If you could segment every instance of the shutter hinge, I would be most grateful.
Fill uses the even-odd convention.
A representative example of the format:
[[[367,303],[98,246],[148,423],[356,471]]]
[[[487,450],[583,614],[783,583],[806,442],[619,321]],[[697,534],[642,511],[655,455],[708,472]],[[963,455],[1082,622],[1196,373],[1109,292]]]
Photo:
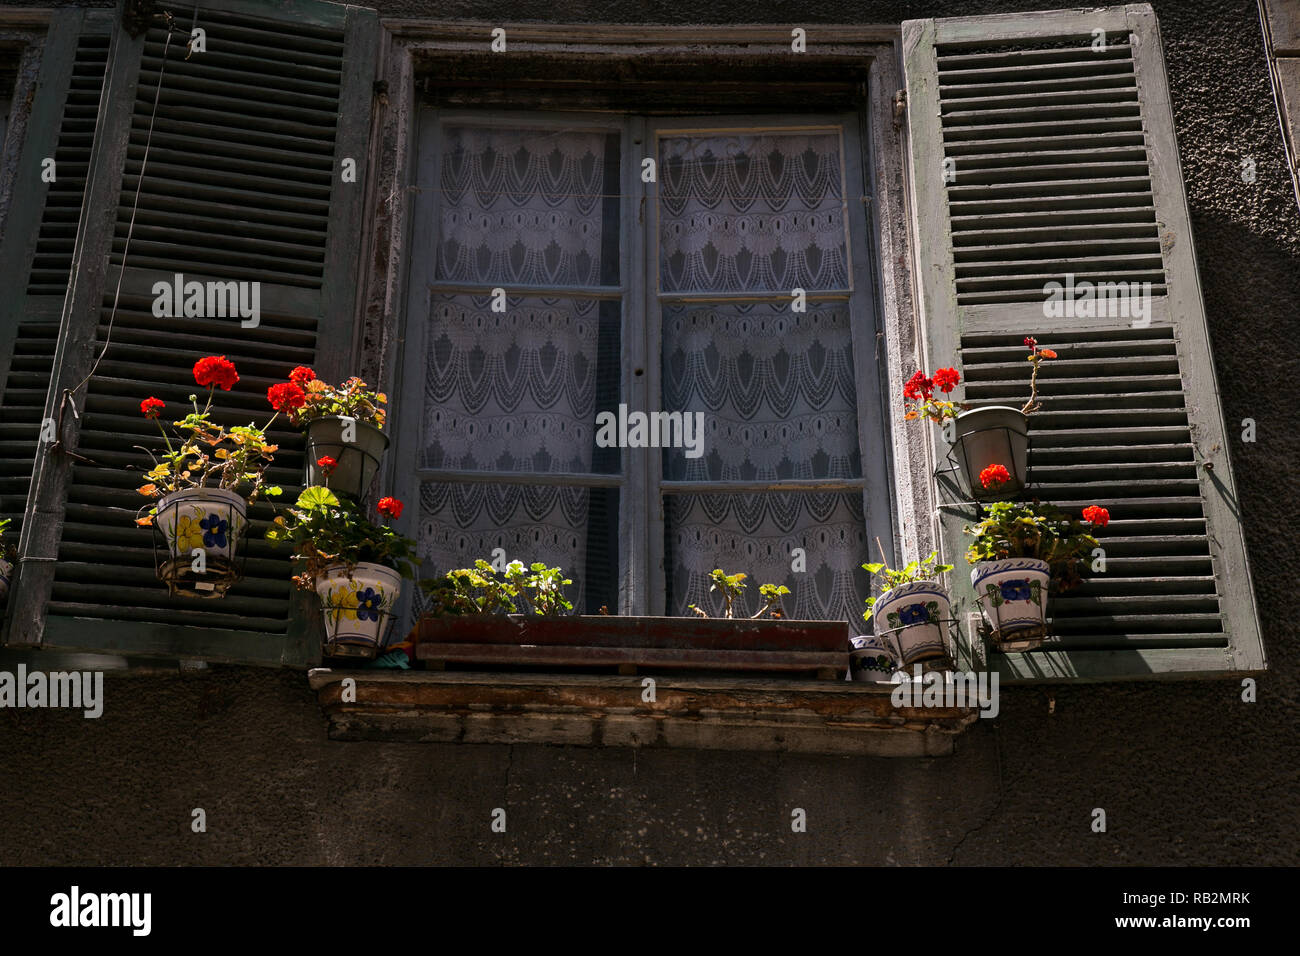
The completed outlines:
[[[901,126],[906,112],[906,91],[901,89],[895,92],[893,103],[893,125],[896,129]]]
[[[383,79],[376,79],[373,84],[373,95],[378,105],[385,107],[388,105],[388,95],[389,89],[387,80]]]

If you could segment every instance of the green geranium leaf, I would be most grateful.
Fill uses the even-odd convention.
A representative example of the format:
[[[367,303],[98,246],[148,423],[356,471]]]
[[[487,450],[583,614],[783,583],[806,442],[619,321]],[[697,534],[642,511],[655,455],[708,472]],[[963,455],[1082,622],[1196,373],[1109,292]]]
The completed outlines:
[[[340,507],[339,499],[328,488],[321,486],[310,486],[303,491],[297,500],[297,507],[310,511],[320,510],[329,507]]]

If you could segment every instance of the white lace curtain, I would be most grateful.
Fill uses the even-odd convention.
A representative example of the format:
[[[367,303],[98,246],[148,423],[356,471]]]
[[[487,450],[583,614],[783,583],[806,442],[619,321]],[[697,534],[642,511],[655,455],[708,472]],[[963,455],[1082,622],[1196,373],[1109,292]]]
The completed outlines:
[[[507,313],[493,313],[488,289],[496,285],[596,287],[609,272],[612,221],[607,200],[619,187],[607,161],[607,133],[454,126],[445,129],[438,177],[441,193],[435,271],[437,279],[485,288],[482,293],[433,294],[430,301],[421,467],[499,473],[499,482],[431,482],[422,488],[419,545],[427,570],[446,571],[503,547],[508,558],[562,566],[575,581],[575,602],[579,607],[589,571],[608,574],[611,557],[588,554],[594,523],[618,520],[593,504],[596,491],[529,484],[530,474],[592,472],[596,413],[614,404],[598,395],[601,362],[617,366],[620,356],[607,352],[598,301],[552,294],[512,295]],[[704,481],[859,477],[861,472],[849,311],[842,303],[811,303],[803,314],[771,303],[665,304],[662,317],[663,410],[704,413],[705,456],[689,459],[682,448],[664,453],[665,478]],[[848,289],[841,147],[837,132],[671,135],[659,140],[659,286],[664,293],[825,291]],[[715,566],[744,571],[753,583],[787,583],[790,617],[860,619],[865,528],[861,492],[667,495],[664,512],[671,614],[689,614],[685,605],[715,606],[706,577]],[[624,305],[624,326],[634,333],[640,304]],[[793,548],[805,549],[807,572],[791,572]]]
[[[569,297],[512,295],[506,312],[493,312],[489,289],[496,286],[598,286],[602,279],[606,198],[606,133],[468,126],[445,126],[439,168],[440,216],[435,272],[439,280],[486,287],[484,294],[435,294],[430,299],[421,466],[520,475],[519,483],[427,483],[422,487],[419,553],[428,570],[441,573],[503,549],[507,558],[562,567],[575,583],[569,594],[577,607],[584,607],[590,491],[527,483],[527,474],[592,471],[599,331],[599,302]]]
[[[847,289],[848,281],[840,135],[832,132],[788,133],[773,132],[670,136],[660,139],[660,290],[665,293],[720,292],[790,292],[797,287],[809,290]]]

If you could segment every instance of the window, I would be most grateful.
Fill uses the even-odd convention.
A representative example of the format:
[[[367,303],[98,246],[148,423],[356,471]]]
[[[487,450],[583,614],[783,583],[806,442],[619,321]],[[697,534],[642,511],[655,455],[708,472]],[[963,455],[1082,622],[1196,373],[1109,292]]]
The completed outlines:
[[[875,336],[858,122],[855,115],[655,117],[573,113],[491,113],[427,108],[421,111],[411,298],[405,338],[396,473],[414,475],[403,493],[420,502],[416,530],[426,573],[440,573],[492,554],[561,566],[574,580],[572,599],[585,612],[689,614],[690,603],[718,611],[706,577],[715,566],[790,587],[785,613],[798,618],[860,620],[870,536],[890,541],[881,410],[872,346]]]

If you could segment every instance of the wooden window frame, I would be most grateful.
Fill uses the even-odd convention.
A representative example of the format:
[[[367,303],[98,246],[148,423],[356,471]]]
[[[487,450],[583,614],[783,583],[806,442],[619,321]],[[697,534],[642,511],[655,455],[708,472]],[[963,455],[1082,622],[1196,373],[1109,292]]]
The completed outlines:
[[[873,421],[870,427],[886,436],[885,448],[862,447],[864,457],[883,451],[892,560],[907,560],[927,554],[937,540],[930,463],[924,432],[890,401],[920,359],[919,323],[913,309],[913,286],[902,134],[895,111],[895,95],[901,88],[901,25],[821,25],[808,30],[808,53],[792,53],[790,29],[749,25],[693,26],[473,23],[431,20],[387,19],[381,54],[387,104],[371,142],[386,155],[372,188],[376,201],[363,255],[373,264],[364,296],[368,341],[383,343],[361,373],[393,384],[393,394],[400,394],[408,319],[424,280],[422,267],[411,259],[417,244],[418,173],[415,164],[422,106],[417,77],[424,60],[484,53],[496,26],[505,28],[509,52],[545,57],[673,58],[683,64],[684,83],[692,70],[724,70],[728,60],[804,56],[812,63],[868,65],[867,97],[858,114],[862,177],[869,190],[861,199],[867,211],[866,242],[852,251],[855,282],[865,289],[876,328],[876,343],[854,341],[855,361],[877,364],[880,399],[859,395],[859,408],[885,411],[885,421]],[[666,570],[650,570],[662,552],[662,532],[651,555],[620,569],[620,601],[628,593],[651,596],[649,605],[640,596],[628,609],[662,614],[666,591]],[[389,460],[386,488],[418,488],[413,475],[395,474],[396,463],[411,458],[401,447],[404,424]],[[713,127],[718,120],[663,116],[644,126]],[[625,390],[629,403],[657,397]],[[639,290],[648,311],[655,289]],[[635,477],[624,468],[627,482],[648,482],[651,476]],[[414,507],[404,530],[414,533]],[[639,254],[653,254],[638,237]]]

